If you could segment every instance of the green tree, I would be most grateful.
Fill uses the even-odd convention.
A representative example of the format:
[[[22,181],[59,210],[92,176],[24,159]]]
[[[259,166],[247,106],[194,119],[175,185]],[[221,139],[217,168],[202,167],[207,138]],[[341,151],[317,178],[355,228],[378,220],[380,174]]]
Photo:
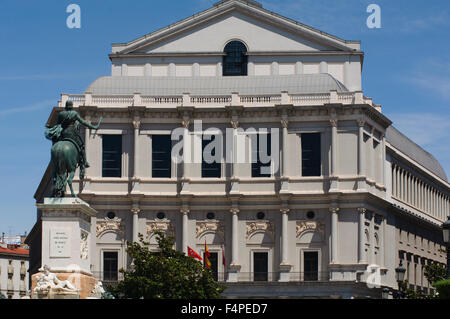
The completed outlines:
[[[147,299],[215,299],[220,297],[225,287],[214,280],[211,270],[204,268],[201,262],[180,252],[173,249],[174,240],[172,237],[166,238],[161,232],[156,233],[159,249],[157,252],[151,252],[148,248],[149,243],[144,241],[143,236],[139,233],[140,243],[132,242],[127,242],[127,252],[132,259],[134,266],[132,270],[120,270],[124,275],[124,280],[120,282],[115,288],[110,288],[111,292],[116,298]]]
[[[430,284],[433,285],[433,283],[446,279],[446,267],[441,264],[436,263],[433,263],[426,265],[424,269],[424,275],[427,279]]]

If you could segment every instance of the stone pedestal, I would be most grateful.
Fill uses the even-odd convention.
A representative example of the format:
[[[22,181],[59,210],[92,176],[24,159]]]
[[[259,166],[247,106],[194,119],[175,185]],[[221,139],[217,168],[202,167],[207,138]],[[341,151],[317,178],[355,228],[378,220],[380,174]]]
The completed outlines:
[[[37,204],[37,208],[41,211],[42,231],[42,241],[41,260],[42,266],[47,265],[52,273],[56,275],[59,280],[63,281],[68,280],[79,290],[78,294],[78,298],[84,299],[88,297],[98,281],[93,276],[90,270],[91,262],[91,217],[95,216],[97,212],[85,202],[77,198],[45,198],[43,204]],[[73,292],[66,292],[59,294],[48,293],[47,298],[53,299],[64,298],[77,298]],[[36,284],[36,279],[41,273],[32,276],[32,293]]]

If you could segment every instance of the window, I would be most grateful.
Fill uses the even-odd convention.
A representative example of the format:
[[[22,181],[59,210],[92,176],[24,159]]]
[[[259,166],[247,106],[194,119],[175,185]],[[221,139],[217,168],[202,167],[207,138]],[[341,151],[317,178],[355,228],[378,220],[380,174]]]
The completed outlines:
[[[170,135],[152,135],[152,177],[157,178],[171,178],[171,149],[172,143]]]
[[[301,135],[302,159],[302,176],[321,176],[321,133],[305,133]]]
[[[308,211],[310,212],[307,212],[307,218],[310,219],[314,219],[315,215],[316,214],[312,211]]]
[[[210,255],[209,260],[211,264],[211,269],[214,280],[218,281],[218,253],[216,252],[210,252]],[[204,263],[206,263],[205,253],[203,257]],[[206,265],[205,266],[206,268]]]
[[[212,142],[214,146],[214,142],[217,137],[214,135],[207,136],[212,138],[207,140],[204,135],[202,142],[202,178],[221,178],[221,161],[217,162],[216,157],[216,152],[218,151],[215,146],[211,151],[207,150],[206,154],[213,158],[205,158],[205,148]],[[218,153],[219,158],[221,157]],[[211,162],[213,163],[208,163]]]
[[[110,281],[110,282],[114,282],[118,280],[118,253],[116,252],[103,252],[103,280],[107,282]]]
[[[208,212],[206,217],[208,218],[206,219],[213,220],[215,218],[215,214],[212,212]]]
[[[231,41],[225,46],[224,51],[225,55],[223,58],[223,76],[247,76],[247,48],[242,42],[238,41]]]
[[[256,219],[263,220],[265,217],[265,213],[263,212],[258,212],[256,217],[258,218]]]
[[[103,135],[102,140],[102,173],[102,177],[121,177],[122,173],[122,135]]]
[[[254,281],[268,281],[268,253],[266,252],[254,252],[254,266],[253,264],[254,272]]]
[[[318,279],[318,253],[317,251],[315,252],[304,252],[304,281],[317,281]]]
[[[164,212],[158,212],[157,214],[157,218],[161,220],[165,219],[166,216]]]
[[[252,177],[270,177],[271,175],[270,168],[271,170],[271,159],[268,159],[268,157],[271,157],[271,134],[256,134],[254,138],[252,138],[252,143],[256,142],[256,147],[252,146]]]
[[[117,215],[113,212],[108,212],[107,214],[107,218],[110,219],[114,219],[116,216]]]

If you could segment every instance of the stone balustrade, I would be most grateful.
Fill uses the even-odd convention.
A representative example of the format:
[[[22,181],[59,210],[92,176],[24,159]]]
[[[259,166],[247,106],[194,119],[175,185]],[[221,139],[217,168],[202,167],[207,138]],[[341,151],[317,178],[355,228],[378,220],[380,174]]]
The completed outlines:
[[[363,92],[344,92],[330,91],[329,93],[305,94],[290,94],[287,92],[280,92],[280,94],[266,95],[239,95],[237,92],[227,96],[202,95],[191,95],[187,93],[176,96],[154,96],[142,95],[138,93],[131,95],[94,95],[87,93],[82,95],[62,94],[61,99],[57,105],[62,108],[68,100],[73,101],[74,107],[85,106],[110,107],[141,106],[150,107],[176,107],[185,105],[200,107],[224,107],[232,105],[248,107],[271,107],[282,104],[286,105],[303,106],[318,106],[326,104],[342,104],[346,105],[357,104],[366,104],[375,108],[376,110],[381,111],[381,106],[374,104],[371,98],[364,97]]]

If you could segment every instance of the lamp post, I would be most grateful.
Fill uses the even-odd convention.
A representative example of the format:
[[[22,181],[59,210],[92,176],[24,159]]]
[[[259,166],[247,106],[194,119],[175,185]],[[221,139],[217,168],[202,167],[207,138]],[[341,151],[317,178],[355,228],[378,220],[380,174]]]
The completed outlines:
[[[444,242],[446,246],[447,256],[447,269],[446,278],[449,279],[450,279],[450,241],[449,237],[450,233],[450,216],[449,216],[447,221],[442,225],[443,237]]]
[[[396,294],[395,293],[396,299],[402,299],[403,297],[402,284],[404,280],[406,271],[402,264],[402,260],[400,260],[400,262],[399,266],[395,269],[396,277],[398,285],[398,290]]]
[[[389,299],[389,295],[390,291],[389,288],[386,287],[382,289],[382,299]]]

